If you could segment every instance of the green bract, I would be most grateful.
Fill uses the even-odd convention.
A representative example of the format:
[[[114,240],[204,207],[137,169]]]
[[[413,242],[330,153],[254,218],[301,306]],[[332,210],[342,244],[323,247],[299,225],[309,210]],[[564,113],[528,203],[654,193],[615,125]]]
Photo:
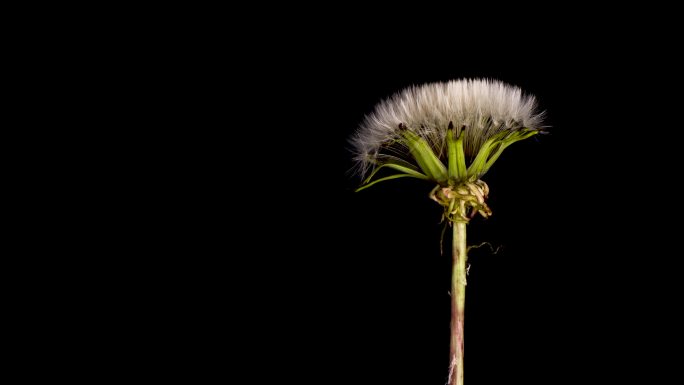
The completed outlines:
[[[453,187],[464,183],[477,181],[489,170],[507,147],[516,142],[530,137],[540,132],[536,130],[524,128],[514,131],[503,131],[491,137],[484,142],[468,166],[463,145],[464,129],[457,135],[454,129],[450,127],[447,131],[446,144],[446,166],[425,139],[413,132],[405,129],[401,131],[401,137],[396,140],[407,147],[417,166],[406,162],[399,162],[395,160],[388,160],[377,163],[375,168],[356,191],[360,191],[383,181],[405,177],[420,179],[434,182],[443,187]],[[399,173],[373,180],[374,176],[383,168],[392,169]]]

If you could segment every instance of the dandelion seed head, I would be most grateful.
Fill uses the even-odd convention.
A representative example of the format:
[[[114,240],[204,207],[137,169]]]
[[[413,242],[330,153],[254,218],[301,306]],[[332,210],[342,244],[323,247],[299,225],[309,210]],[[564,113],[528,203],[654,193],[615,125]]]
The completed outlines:
[[[410,87],[377,104],[373,112],[367,115],[351,140],[359,172],[362,175],[376,165],[390,159],[413,162],[408,149],[399,141],[401,129],[410,130],[426,140],[438,156],[445,157],[447,130],[451,124],[458,134],[464,129],[464,149],[467,157],[473,157],[488,138],[505,130],[515,131],[521,129],[539,130],[543,128],[543,112],[538,112],[535,97],[524,93],[520,88],[496,80],[482,79],[465,79]]]

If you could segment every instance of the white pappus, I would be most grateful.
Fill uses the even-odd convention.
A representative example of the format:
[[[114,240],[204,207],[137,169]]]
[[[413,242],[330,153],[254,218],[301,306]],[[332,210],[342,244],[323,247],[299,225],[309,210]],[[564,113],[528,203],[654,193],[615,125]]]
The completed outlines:
[[[367,174],[369,170],[386,161],[400,161],[414,163],[407,147],[399,139],[401,130],[406,129],[415,133],[427,141],[434,152],[439,158],[445,158],[446,134],[450,123],[458,135],[464,129],[463,144],[466,157],[472,159],[487,139],[505,130],[514,131],[522,129],[539,131],[543,129],[542,122],[544,113],[537,111],[537,104],[534,96],[526,94],[519,88],[497,80],[481,79],[464,79],[410,87],[379,103],[365,119],[351,139],[354,155],[358,170],[362,177]]]

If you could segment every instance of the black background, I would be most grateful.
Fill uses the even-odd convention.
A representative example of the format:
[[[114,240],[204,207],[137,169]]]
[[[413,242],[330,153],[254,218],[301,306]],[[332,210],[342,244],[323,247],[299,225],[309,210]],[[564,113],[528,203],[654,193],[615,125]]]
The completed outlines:
[[[485,247],[471,251],[466,303],[465,372],[467,384],[669,383],[668,369],[679,370],[680,244],[681,65],[674,59],[681,44],[668,44],[679,24],[636,8],[637,17],[626,18],[621,9],[563,9],[554,15],[520,17],[493,6],[487,12],[430,8],[426,14],[372,16],[367,8],[348,18],[340,12],[286,4],[280,10],[260,3],[258,12],[236,10],[125,9],[140,19],[138,30],[123,18],[102,26],[108,38],[76,26],[74,39],[55,34],[55,52],[42,52],[27,75],[11,73],[21,81],[48,76],[57,80],[24,91],[68,105],[27,112],[47,116],[47,135],[32,128],[26,132],[49,141],[49,159],[39,162],[41,172],[54,170],[56,184],[32,171],[20,171],[30,180],[39,180],[26,206],[52,206],[41,215],[23,214],[24,219],[55,234],[31,234],[23,246],[46,246],[46,280],[35,286],[29,278],[12,287],[12,297],[24,302],[28,331],[9,328],[27,350],[44,356],[70,375],[158,379],[164,377],[183,382],[342,384],[445,384],[448,364],[450,257],[439,253],[441,209],[427,198],[431,185],[412,180],[395,180],[358,193],[347,140],[377,102],[410,85],[475,77],[501,79],[535,95],[548,115],[549,134],[510,146],[485,178],[491,189],[492,219],[476,218],[468,229],[470,245],[487,241],[500,250],[496,255]],[[55,373],[30,360],[32,373]],[[73,121],[86,125],[83,133],[70,130]],[[37,300],[20,296],[38,290]],[[74,164],[60,164],[66,153]]]
[[[676,277],[671,277],[674,253],[666,249],[678,229],[665,219],[672,208],[664,197],[673,189],[663,171],[677,154],[656,130],[667,124],[659,87],[671,80],[669,73],[641,70],[643,56],[604,40],[572,43],[556,40],[552,50],[498,51],[487,45],[422,46],[420,42],[382,45],[365,39],[316,41],[307,33],[275,39],[230,59],[231,64],[252,67],[223,72],[217,97],[201,99],[206,110],[226,111],[226,115],[210,119],[191,153],[202,168],[189,170],[195,205],[187,209],[194,218],[183,226],[194,237],[182,236],[188,257],[163,263],[174,272],[167,306],[180,314],[178,343],[168,347],[182,358],[195,351],[202,372],[246,370],[251,383],[284,380],[305,383],[446,383],[448,363],[450,256],[445,238],[445,255],[440,255],[441,209],[426,197],[432,185],[407,179],[386,182],[356,194],[359,178],[353,175],[348,139],[377,102],[408,86],[437,81],[481,77],[503,80],[537,96],[551,133],[512,145],[484,178],[491,188],[489,204],[495,214],[488,221],[477,217],[468,227],[468,244],[492,243],[498,254],[485,247],[470,251],[465,324],[465,377],[468,385],[516,382],[536,384],[655,379],[669,363],[658,344],[669,341],[663,330],[672,320]],[[172,249],[180,241],[168,239]]]

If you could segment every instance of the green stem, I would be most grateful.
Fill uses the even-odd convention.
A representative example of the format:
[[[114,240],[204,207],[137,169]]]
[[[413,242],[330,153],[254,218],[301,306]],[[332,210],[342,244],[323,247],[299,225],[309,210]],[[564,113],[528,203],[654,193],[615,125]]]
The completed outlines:
[[[449,385],[463,385],[464,330],[464,318],[466,275],[466,261],[467,257],[466,238],[466,222],[453,222],[453,242],[452,246],[453,256],[453,262],[451,293],[451,319],[450,362]]]

